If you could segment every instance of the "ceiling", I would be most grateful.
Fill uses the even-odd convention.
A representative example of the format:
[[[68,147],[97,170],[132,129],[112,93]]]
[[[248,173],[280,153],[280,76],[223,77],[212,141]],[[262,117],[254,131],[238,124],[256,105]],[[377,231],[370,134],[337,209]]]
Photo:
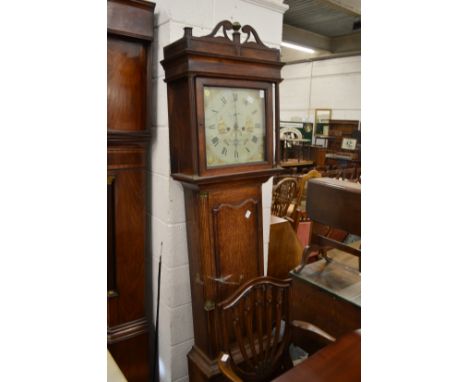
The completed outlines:
[[[360,37],[361,33],[360,26],[360,0],[285,0],[284,2],[290,8],[285,12],[283,20],[283,41],[296,44],[314,49],[315,53],[308,53],[300,52],[294,49],[281,47],[282,60],[286,62],[293,62],[316,58],[314,59],[360,54]]]

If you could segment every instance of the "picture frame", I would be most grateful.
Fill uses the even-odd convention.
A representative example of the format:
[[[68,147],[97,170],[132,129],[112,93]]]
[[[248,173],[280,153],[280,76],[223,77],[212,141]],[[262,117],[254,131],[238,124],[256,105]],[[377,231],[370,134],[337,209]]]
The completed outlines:
[[[341,149],[348,150],[356,150],[357,140],[356,138],[343,138],[342,141],[341,145]]]
[[[312,122],[292,121],[280,121],[280,139],[287,138],[306,139],[312,141],[313,128],[314,124]]]
[[[330,109],[316,109],[315,112],[315,135],[328,135],[328,131],[329,123],[332,117],[332,110]]]

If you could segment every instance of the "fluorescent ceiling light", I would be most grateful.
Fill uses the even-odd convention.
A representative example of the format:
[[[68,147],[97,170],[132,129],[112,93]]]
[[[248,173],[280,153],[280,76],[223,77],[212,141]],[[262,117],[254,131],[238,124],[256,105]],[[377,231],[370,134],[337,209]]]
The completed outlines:
[[[295,44],[288,42],[283,42],[285,41],[281,42],[281,46],[301,51],[307,53],[314,53],[315,51],[316,50],[307,47]]]

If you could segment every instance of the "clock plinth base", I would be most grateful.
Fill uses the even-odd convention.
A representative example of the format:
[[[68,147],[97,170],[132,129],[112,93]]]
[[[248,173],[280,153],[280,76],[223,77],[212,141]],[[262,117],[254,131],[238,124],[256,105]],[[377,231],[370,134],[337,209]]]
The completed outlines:
[[[197,346],[193,346],[187,356],[188,360],[189,374],[189,382],[218,382],[225,381],[218,368],[216,359],[209,359]]]

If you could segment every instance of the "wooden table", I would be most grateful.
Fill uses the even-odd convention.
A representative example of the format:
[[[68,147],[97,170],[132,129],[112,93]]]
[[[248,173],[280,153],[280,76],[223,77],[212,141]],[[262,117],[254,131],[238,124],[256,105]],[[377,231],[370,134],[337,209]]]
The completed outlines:
[[[361,382],[361,359],[360,355],[361,349],[361,337],[360,330],[347,334],[336,342],[327,346],[279,377],[273,380],[273,382]]]
[[[358,258],[336,249],[328,251],[328,255],[333,261],[329,264],[323,259],[305,266],[299,275],[293,271],[289,273],[292,281],[291,318],[313,323],[337,338],[361,327],[361,275],[359,271]],[[349,245],[355,248],[360,247],[360,240]]]

